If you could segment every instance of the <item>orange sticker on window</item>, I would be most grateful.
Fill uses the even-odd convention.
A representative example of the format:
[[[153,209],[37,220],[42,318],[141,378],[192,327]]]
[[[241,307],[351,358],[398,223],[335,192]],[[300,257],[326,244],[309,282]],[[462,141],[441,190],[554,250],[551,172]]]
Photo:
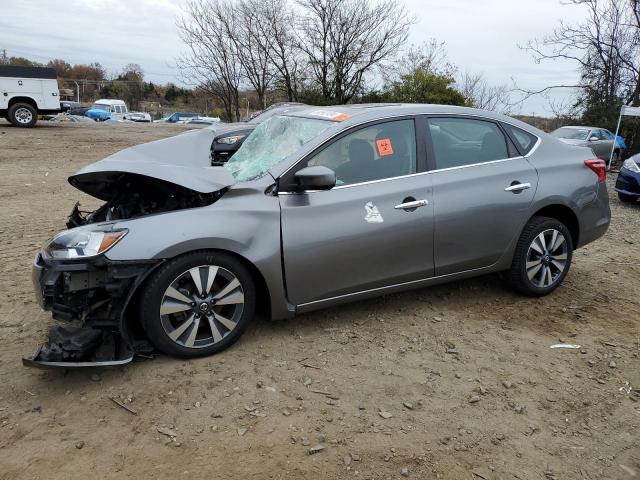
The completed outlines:
[[[377,151],[378,151],[379,156],[383,156],[390,155],[394,154],[391,140],[387,138],[384,139],[376,140]]]

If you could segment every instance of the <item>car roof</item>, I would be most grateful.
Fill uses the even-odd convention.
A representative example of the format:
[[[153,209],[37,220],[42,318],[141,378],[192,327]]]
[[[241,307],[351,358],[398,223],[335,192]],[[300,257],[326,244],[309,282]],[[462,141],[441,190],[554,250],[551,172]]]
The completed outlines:
[[[97,104],[118,105],[123,105],[126,103],[122,100],[114,99],[99,99],[95,101],[92,103]]]
[[[374,103],[376,104],[354,104],[334,106],[309,106],[308,108],[296,109],[282,115],[297,117],[321,119],[344,124],[345,127],[366,122],[406,115],[437,114],[471,116],[498,121],[510,124],[539,136],[545,136],[544,132],[528,124],[514,118],[495,112],[468,107],[462,107],[449,105],[431,104]]]

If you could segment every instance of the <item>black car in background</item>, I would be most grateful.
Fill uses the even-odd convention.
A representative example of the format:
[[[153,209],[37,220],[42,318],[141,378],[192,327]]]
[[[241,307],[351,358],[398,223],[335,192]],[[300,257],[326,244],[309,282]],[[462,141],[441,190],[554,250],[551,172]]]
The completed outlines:
[[[212,144],[211,151],[212,166],[220,166],[230,159],[240,147],[248,135],[261,123],[275,115],[281,114],[308,106],[303,103],[291,103],[277,103],[258,113],[253,115],[249,121],[225,124],[219,124],[213,125],[209,128],[215,130],[217,134]]]

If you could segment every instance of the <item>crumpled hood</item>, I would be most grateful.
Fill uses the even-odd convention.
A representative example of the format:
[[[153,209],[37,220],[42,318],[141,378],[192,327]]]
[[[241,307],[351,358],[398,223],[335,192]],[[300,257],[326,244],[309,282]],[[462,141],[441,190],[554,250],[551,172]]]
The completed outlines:
[[[206,129],[199,129],[180,134],[176,136],[139,145],[122,150],[104,159],[84,167],[68,179],[70,184],[82,191],[99,199],[108,200],[114,195],[113,184],[121,180],[124,173],[154,178],[178,185],[200,193],[212,193],[234,184],[235,180],[229,171],[222,167],[211,167],[210,150],[216,132]]]

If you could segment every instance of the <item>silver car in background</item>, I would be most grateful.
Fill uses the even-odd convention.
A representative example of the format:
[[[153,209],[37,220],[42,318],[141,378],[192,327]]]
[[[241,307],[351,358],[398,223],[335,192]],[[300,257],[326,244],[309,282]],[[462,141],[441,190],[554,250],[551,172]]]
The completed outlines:
[[[612,161],[617,162],[621,157],[621,151],[614,139],[614,135],[606,129],[584,126],[565,126],[552,131],[551,135],[568,144],[573,145],[591,148],[596,156],[601,159],[608,161],[613,152]]]
[[[604,163],[587,148],[575,148],[515,119],[476,109],[431,105],[356,105],[299,109],[273,117],[257,126],[225,167],[208,167],[213,132],[205,129],[126,149],[83,169],[69,179],[73,186],[106,202],[94,212],[73,211],[68,226],[37,254],[34,264],[34,282],[39,301],[57,319],[81,324],[70,336],[82,336],[86,328],[116,334],[131,352],[148,351],[149,344],[168,355],[191,357],[213,354],[233,344],[260,311],[275,320],[364,298],[502,271],[514,289],[525,295],[547,295],[559,286],[570,269],[573,251],[604,235],[610,220]],[[92,347],[64,358],[90,363]],[[51,347],[34,360],[40,363],[59,359]]]

